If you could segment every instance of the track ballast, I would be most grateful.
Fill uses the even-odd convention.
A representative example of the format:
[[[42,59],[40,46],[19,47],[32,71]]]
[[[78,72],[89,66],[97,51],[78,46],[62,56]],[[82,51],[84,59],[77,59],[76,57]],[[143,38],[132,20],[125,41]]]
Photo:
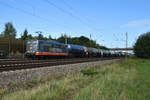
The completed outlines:
[[[43,67],[47,67],[59,65],[72,64],[78,63],[89,62],[104,60],[117,59],[119,58],[113,57],[115,58],[111,57],[113,58],[81,58],[65,59],[59,59],[43,60],[1,60],[0,63],[0,72],[9,71],[19,70],[23,69],[38,68]]]

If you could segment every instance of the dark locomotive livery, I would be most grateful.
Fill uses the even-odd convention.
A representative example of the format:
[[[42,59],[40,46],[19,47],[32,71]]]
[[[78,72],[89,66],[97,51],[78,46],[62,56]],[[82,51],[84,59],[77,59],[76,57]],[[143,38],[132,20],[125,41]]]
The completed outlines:
[[[122,56],[124,55],[120,52],[116,52],[108,50],[104,50],[100,49],[87,47],[78,45],[70,44],[65,44],[51,40],[31,40],[27,42],[26,49],[26,54],[25,52],[26,57],[31,58],[48,58],[61,57],[65,58],[63,57],[112,57],[110,56],[115,57]]]
[[[32,58],[37,57],[41,58],[44,57],[42,58],[47,57],[57,57],[55,56],[59,57],[63,57],[68,56],[68,52],[67,45],[65,45],[65,44],[50,40],[31,40],[27,42],[26,53],[25,52],[26,57],[32,57],[30,58],[34,57]]]

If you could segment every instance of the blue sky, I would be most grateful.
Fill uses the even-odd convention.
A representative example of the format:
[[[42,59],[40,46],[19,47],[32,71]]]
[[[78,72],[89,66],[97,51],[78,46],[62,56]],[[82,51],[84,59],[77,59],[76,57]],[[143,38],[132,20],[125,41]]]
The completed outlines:
[[[0,32],[4,31],[4,24],[7,22],[12,22],[17,31],[17,37],[20,37],[21,33],[23,33],[24,29],[27,28],[30,34],[35,35],[35,31],[42,31],[44,36],[50,35],[54,38],[59,37],[62,33],[66,33],[68,35],[73,37],[75,36],[79,36],[83,35],[89,37],[92,35],[92,39],[98,41],[96,42],[100,44],[109,47],[125,47],[125,33],[128,32],[129,42],[129,47],[132,47],[135,41],[140,34],[150,31],[150,14],[149,12],[150,8],[149,3],[150,5],[150,0],[0,0]]]

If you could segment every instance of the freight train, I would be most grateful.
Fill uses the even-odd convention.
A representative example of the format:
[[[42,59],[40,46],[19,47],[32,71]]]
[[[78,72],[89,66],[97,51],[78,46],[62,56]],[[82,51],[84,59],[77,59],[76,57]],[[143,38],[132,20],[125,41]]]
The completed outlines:
[[[25,41],[18,39],[12,39],[1,37],[0,38],[0,58],[7,58],[10,52],[11,56],[13,56],[17,53],[24,54],[26,50],[26,41]]]
[[[51,40],[29,40],[26,45],[26,49],[25,56],[28,58],[62,58],[66,57],[64,58],[73,57],[81,57],[79,58],[84,57],[82,58],[87,57],[114,57],[123,56],[122,52],[116,52],[108,50],[99,49],[95,48],[87,47],[79,45],[70,44],[66,44]]]

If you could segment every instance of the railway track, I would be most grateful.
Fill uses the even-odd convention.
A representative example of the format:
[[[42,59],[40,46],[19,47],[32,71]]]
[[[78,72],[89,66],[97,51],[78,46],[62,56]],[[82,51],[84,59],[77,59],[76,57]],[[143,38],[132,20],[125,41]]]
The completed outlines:
[[[59,59],[43,60],[6,60],[0,61],[0,72],[9,71],[19,70],[24,69],[36,68],[43,67],[47,67],[59,65],[71,64],[78,63],[88,62],[97,61],[104,60],[115,59],[117,58],[75,58],[71,59]]]

